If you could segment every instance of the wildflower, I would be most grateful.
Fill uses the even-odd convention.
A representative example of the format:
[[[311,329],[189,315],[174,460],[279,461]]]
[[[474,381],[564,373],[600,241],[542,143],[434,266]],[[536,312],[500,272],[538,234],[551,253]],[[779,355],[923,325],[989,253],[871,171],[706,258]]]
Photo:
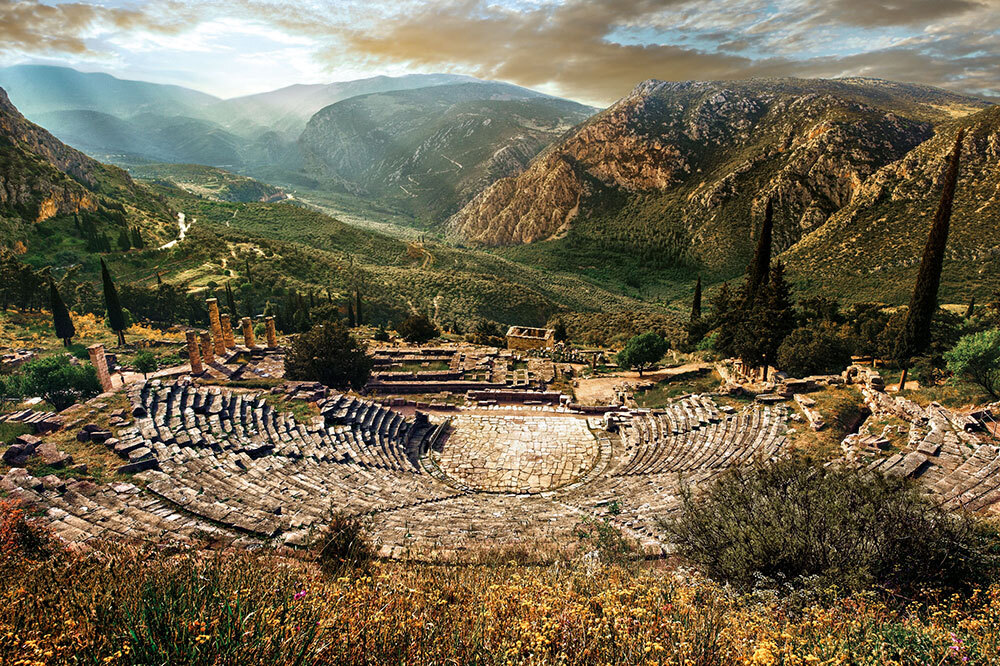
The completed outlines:
[[[306,590],[302,590],[294,594],[293,599],[293,601],[298,601],[305,597],[307,593],[306,594]]]
[[[201,645],[205,643],[209,640],[209,636],[205,634],[199,634],[195,639],[195,641],[197,645]]]

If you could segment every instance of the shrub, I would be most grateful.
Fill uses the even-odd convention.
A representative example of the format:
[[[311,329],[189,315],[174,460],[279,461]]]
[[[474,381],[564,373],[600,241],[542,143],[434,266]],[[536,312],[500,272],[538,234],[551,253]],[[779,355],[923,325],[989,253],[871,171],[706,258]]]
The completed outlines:
[[[843,370],[851,361],[851,350],[847,340],[837,329],[831,326],[817,326],[796,328],[780,345],[777,356],[778,366],[783,370],[794,376],[801,377],[810,375],[834,373]]]
[[[761,579],[802,582],[811,577],[848,589],[862,589],[875,585],[904,588],[928,584],[955,585],[973,581],[995,556],[988,553],[984,527],[962,516],[949,514],[929,503],[912,485],[904,481],[856,471],[818,466],[804,459],[787,459],[771,464],[729,470],[698,499],[685,492],[681,516],[667,524],[682,555],[714,578],[747,588]]]
[[[368,380],[374,362],[367,356],[364,346],[340,322],[325,322],[317,325],[297,336],[285,355],[285,374],[288,379],[320,382],[327,386],[339,388],[348,387],[360,389]]]
[[[961,338],[953,348],[944,354],[949,370],[972,381],[981,387],[991,396],[996,398],[1000,392],[1000,328],[971,334]]]
[[[74,364],[65,356],[52,356],[30,361],[17,373],[7,378],[8,385],[17,387],[10,391],[12,395],[41,397],[60,411],[80,401],[97,395],[102,391],[95,370],[90,364]]]
[[[397,331],[406,341],[416,344],[423,344],[438,336],[439,332],[432,322],[425,315],[419,314],[413,314],[401,322]]]
[[[143,374],[145,379],[148,375],[148,373],[153,372],[158,369],[159,365],[158,361],[155,356],[151,351],[144,349],[135,354],[132,364],[135,370]]]
[[[341,514],[335,514],[325,529],[317,553],[317,560],[322,569],[329,574],[335,575],[349,567],[364,567],[374,559],[375,552],[367,536],[366,526],[362,519]]]

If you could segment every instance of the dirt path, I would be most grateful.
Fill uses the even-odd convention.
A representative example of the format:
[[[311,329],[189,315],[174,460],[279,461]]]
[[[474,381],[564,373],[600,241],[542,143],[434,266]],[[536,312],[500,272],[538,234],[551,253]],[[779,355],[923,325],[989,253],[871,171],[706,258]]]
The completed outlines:
[[[614,374],[576,380],[575,393],[577,402],[584,405],[598,405],[609,404],[615,397],[615,387],[625,383],[651,382],[656,383],[683,374],[711,368],[712,364],[702,363],[690,363],[679,367],[663,369],[644,373],[641,380],[637,371],[623,371]]]

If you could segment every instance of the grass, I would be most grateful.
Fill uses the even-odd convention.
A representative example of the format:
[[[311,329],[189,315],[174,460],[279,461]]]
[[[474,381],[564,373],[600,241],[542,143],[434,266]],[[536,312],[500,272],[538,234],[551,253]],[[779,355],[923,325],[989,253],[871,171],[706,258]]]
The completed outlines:
[[[635,400],[639,407],[648,408],[660,408],[665,406],[675,398],[692,393],[704,393],[714,391],[720,386],[721,378],[714,370],[710,372],[698,373],[687,373],[673,377],[668,380],[660,382],[651,388],[635,392]]]
[[[424,363],[401,363],[390,366],[386,366],[384,371],[389,372],[408,372],[413,373],[439,371],[446,371],[450,368],[449,363],[442,361],[435,361]]]
[[[14,442],[16,437],[23,434],[33,434],[33,429],[31,425],[15,422],[2,422],[0,425],[0,445],[8,445]]]
[[[740,595],[657,564],[633,567],[575,562],[556,567],[502,563],[480,566],[444,566],[378,561],[361,568],[346,567],[331,577],[315,564],[267,550],[210,553],[99,543],[89,552],[64,552],[27,526],[17,511],[7,510],[0,522],[0,662],[12,664],[392,664],[695,664],[702,666],[737,664],[989,664],[1000,649],[1000,587],[986,588],[959,599],[929,592],[911,600],[875,592],[845,596],[833,589],[784,599],[768,594]]]
[[[988,394],[975,384],[954,378],[942,384],[931,386],[923,386],[919,389],[901,391],[897,395],[914,401],[922,406],[926,406],[935,401],[945,407],[955,409],[975,405],[985,404],[994,400]]]
[[[815,407],[827,424],[821,431],[813,431],[800,407],[792,400],[786,404],[803,418],[795,427],[796,432],[790,435],[789,439],[796,448],[822,459],[834,457],[840,454],[840,442],[852,432],[865,412],[863,397],[856,388],[844,385],[827,386],[822,390],[807,395],[816,401]]]

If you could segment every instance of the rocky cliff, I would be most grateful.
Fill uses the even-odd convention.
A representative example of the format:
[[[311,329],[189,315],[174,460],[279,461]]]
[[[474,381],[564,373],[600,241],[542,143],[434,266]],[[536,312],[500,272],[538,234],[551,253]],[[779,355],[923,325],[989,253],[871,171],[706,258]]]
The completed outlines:
[[[753,231],[768,197],[775,202],[775,240],[780,250],[790,247],[852,201],[864,181],[880,168],[897,160],[931,137],[935,122],[985,106],[984,102],[931,89],[859,79],[839,81],[774,80],[738,82],[643,82],[618,103],[583,124],[538,156],[524,172],[491,185],[448,221],[454,236],[485,245],[509,245],[569,236],[571,243],[634,252],[667,254],[712,271],[731,272],[742,269],[753,245]]]
[[[131,179],[124,171],[101,163],[62,143],[47,131],[25,119],[10,101],[5,91],[0,87],[0,211],[33,223],[59,215],[96,210],[102,201],[112,201],[128,207],[136,221],[158,219],[162,222],[169,219],[169,212],[161,201]]]
[[[959,127],[966,130],[947,250],[941,298],[953,302],[977,294],[981,301],[992,295],[1000,284],[1000,107],[994,107],[938,126],[935,136],[897,161],[878,170],[859,187],[849,203],[787,251],[783,257],[802,286],[818,290],[825,285],[857,294],[858,299],[903,301],[908,295],[940,196],[946,161]]]

